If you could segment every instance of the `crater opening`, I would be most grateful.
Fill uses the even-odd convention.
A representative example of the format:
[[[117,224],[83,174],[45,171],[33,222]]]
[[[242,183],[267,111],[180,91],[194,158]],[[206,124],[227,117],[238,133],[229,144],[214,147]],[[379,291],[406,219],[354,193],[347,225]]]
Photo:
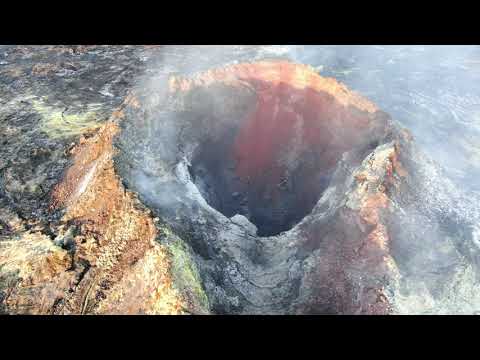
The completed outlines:
[[[263,168],[261,172],[253,174],[242,174],[241,169],[242,161],[240,155],[232,151],[231,147],[235,137],[230,135],[216,141],[208,140],[201,144],[193,156],[189,170],[193,181],[209,205],[230,218],[237,214],[245,216],[258,228],[257,236],[272,236],[288,230],[310,213],[324,190],[328,185],[331,174],[327,171],[322,171],[322,158],[318,156],[312,151],[306,151],[301,154],[293,154],[293,149],[286,149],[283,155],[280,150],[274,155],[278,158],[267,167]],[[294,168],[290,169],[282,162],[282,156],[301,156],[293,161],[297,163]]]
[[[310,213],[330,183],[339,161],[346,152],[356,153],[361,160],[365,150],[378,140],[385,129],[385,122],[377,121],[379,113],[374,105],[348,90],[333,79],[323,78],[309,67],[285,62],[259,62],[250,64],[242,64],[210,71],[192,78],[175,77],[169,81],[169,102],[158,104],[158,109],[150,108],[148,114],[158,114],[167,109],[169,116],[146,116],[140,107],[131,109],[137,122],[130,122],[132,130],[123,134],[130,144],[134,141],[143,158],[146,152],[142,144],[146,141],[157,158],[154,165],[179,163],[186,159],[191,179],[208,204],[229,218],[241,214],[257,227],[257,236],[273,236],[289,230]],[[172,213],[172,220],[182,215],[188,223],[187,209],[173,214],[172,205],[176,201],[189,202],[185,197],[175,201],[176,194],[165,194],[166,182],[161,182],[162,189],[153,190],[153,185],[148,188],[157,208],[162,209],[162,199],[166,198],[164,214]],[[147,133],[141,132],[145,127],[155,129]],[[145,188],[143,179],[139,183]],[[198,207],[188,205],[192,210]]]
[[[349,290],[343,284],[343,269],[335,257],[337,245],[349,253],[367,235],[363,217],[344,203],[351,193],[355,207],[358,186],[367,191],[377,192],[366,187],[376,182],[356,171],[363,160],[375,165],[373,148],[395,142],[396,132],[388,115],[378,110],[375,105],[351,91],[334,79],[321,77],[311,67],[280,61],[266,61],[227,66],[191,76],[170,76],[165,92],[156,92],[159,86],[139,88],[128,98],[122,112],[121,131],[115,141],[118,150],[115,160],[115,169],[128,189],[138,193],[140,202],[150,209],[157,220],[158,241],[168,247],[183,241],[191,251],[212,310],[218,313],[297,312],[297,298],[319,299],[315,309],[322,311],[335,302],[334,295],[343,300]],[[321,272],[291,271],[284,261],[305,261],[314,249],[321,249],[326,261],[313,257],[320,265]],[[302,294],[303,279],[320,284],[318,293],[333,287],[332,282],[340,281],[341,289],[321,300],[316,291]],[[375,198],[372,202],[375,209],[384,202]],[[344,302],[334,310],[342,313]],[[166,77],[159,76],[160,84],[165,84]],[[374,259],[378,258],[375,244]],[[347,264],[350,269],[351,259],[347,259]]]
[[[214,84],[207,86],[193,87],[186,98],[186,103],[196,119],[191,122],[192,129],[201,124],[206,129],[198,139],[198,143],[190,158],[189,172],[193,181],[209,205],[228,217],[238,214],[243,215],[258,228],[257,236],[273,236],[290,229],[310,213],[329,184],[333,172],[342,154],[370,139],[364,132],[373,130],[369,127],[371,118],[369,113],[342,103],[330,92],[295,82],[297,74],[290,74],[287,66],[278,82],[269,79],[242,77],[242,84],[235,86]]]

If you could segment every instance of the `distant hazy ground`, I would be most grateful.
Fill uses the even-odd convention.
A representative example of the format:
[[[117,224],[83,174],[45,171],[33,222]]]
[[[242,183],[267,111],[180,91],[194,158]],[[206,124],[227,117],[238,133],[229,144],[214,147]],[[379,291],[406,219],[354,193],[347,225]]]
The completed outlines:
[[[404,126],[410,129],[423,149],[445,169],[455,183],[469,190],[480,191],[480,46],[296,46],[288,48],[288,54],[296,60],[309,64],[317,68],[323,75],[332,76],[347,84],[351,88],[360,92],[375,102]]]

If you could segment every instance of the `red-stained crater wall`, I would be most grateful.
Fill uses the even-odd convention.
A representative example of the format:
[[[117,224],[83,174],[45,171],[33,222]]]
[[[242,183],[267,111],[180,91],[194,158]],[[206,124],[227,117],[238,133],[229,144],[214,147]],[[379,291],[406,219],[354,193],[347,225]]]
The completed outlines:
[[[256,101],[254,108],[240,123],[230,149],[219,149],[214,152],[222,156],[234,159],[236,176],[248,185],[248,189],[227,186],[225,192],[243,192],[248,200],[248,214],[254,223],[256,219],[261,223],[277,223],[282,231],[305,216],[312,209],[326,186],[325,182],[344,152],[364,143],[372,129],[377,109],[373,104],[353,93],[333,79],[320,77],[311,67],[285,62],[260,62],[251,64],[242,64],[207,72],[191,80],[176,80],[171,83],[171,87],[186,91],[199,86],[207,88],[210,84],[221,83],[240,89],[245,88],[255,91]],[[214,177],[223,176],[218,172]],[[226,203],[232,203],[229,198]]]
[[[369,119],[363,114],[355,113],[337,102],[333,96],[327,93],[317,91],[311,88],[297,89],[286,83],[280,83],[258,93],[258,100],[255,112],[247,120],[241,128],[236,139],[234,147],[235,156],[238,160],[237,170],[238,176],[254,178],[265,173],[269,169],[282,167],[279,163],[279,157],[290,148],[296,145],[296,151],[300,152],[311,151],[321,157],[323,170],[328,171],[336,164],[340,155],[354,146],[357,141],[357,136],[368,127]],[[277,176],[284,171],[275,171]],[[298,142],[289,147],[294,140]],[[300,140],[295,137],[299,132]],[[271,181],[281,180],[270,178]]]

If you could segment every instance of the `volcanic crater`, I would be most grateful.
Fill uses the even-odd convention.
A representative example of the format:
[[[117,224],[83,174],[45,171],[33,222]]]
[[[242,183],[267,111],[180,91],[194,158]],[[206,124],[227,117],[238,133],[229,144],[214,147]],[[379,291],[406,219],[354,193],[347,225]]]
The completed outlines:
[[[15,314],[375,314],[476,313],[480,304],[478,240],[469,230],[477,225],[475,197],[460,194],[437,165],[420,151],[410,134],[374,104],[333,79],[321,76],[314,68],[282,59],[242,62],[258,58],[252,46],[233,54],[230,60],[211,55],[207,47],[124,46],[52,47],[8,46],[1,55],[10,62],[0,74],[4,84],[0,126],[5,134],[0,151],[0,313]]]
[[[335,208],[340,208],[346,196],[336,199],[332,194],[349,186],[354,171],[370,153],[388,144],[392,150],[397,136],[388,115],[377,109],[375,105],[351,91],[333,79],[321,77],[308,66],[278,61],[248,64],[241,64],[208,71],[189,78],[170,77],[167,96],[155,98],[146,91],[135,92],[135,99],[124,109],[125,118],[121,123],[122,131],[116,142],[120,152],[117,158],[117,169],[127,187],[139,193],[142,201],[175,230],[193,249],[207,293],[216,311],[221,313],[262,312],[288,312],[300,291],[301,272],[291,272],[290,265],[304,260],[303,249],[320,247],[323,235],[336,224]],[[318,230],[320,218],[327,225],[325,208],[330,208],[329,224]],[[278,266],[278,279],[272,279],[270,274]]]

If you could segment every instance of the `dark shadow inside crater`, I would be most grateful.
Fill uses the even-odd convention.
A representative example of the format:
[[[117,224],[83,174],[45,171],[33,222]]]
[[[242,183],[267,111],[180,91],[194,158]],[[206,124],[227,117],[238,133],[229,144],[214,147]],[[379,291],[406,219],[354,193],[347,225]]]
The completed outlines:
[[[332,95],[307,88],[299,89],[283,83],[273,87],[266,84],[260,87],[269,89],[251,98],[241,95],[241,88],[230,99],[240,111],[228,113],[230,107],[225,108],[225,90],[212,88],[193,91],[194,95],[186,96],[193,114],[203,114],[202,128],[213,128],[215,124],[225,124],[212,131],[195,136],[197,145],[191,157],[189,170],[193,181],[209,205],[228,217],[238,214],[244,215],[257,227],[259,236],[273,236],[290,229],[310,213],[329,184],[333,172],[342,154],[359,145],[363,147],[368,140],[367,133],[371,131],[368,126],[370,119],[366,113],[340,105]],[[196,120],[192,120],[190,128],[195,129]],[[223,114],[218,112],[218,108],[223,108]],[[234,120],[224,121],[229,117]]]
[[[315,170],[319,165],[314,153],[306,153],[293,173],[283,175],[277,179],[268,176],[268,171],[258,178],[238,176],[236,162],[230,148],[235,136],[230,135],[216,141],[208,140],[203,143],[193,157],[189,171],[193,181],[209,205],[228,217],[240,214],[249,219],[258,229],[257,236],[273,236],[290,229],[310,213],[323,192],[328,185],[330,177],[329,173],[323,174]],[[276,171],[272,167],[271,172]]]

